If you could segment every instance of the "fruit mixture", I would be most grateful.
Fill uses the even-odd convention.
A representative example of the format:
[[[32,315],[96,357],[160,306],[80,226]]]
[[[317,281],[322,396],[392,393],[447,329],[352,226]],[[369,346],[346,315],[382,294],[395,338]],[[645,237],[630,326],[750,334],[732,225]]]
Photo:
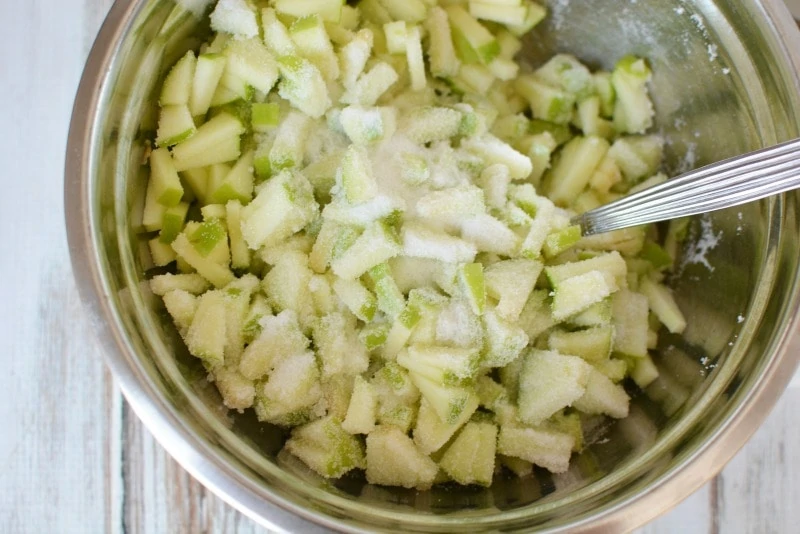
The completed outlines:
[[[220,0],[208,8],[213,37],[197,51],[189,51],[168,71],[160,94],[158,132],[149,155],[149,180],[141,223],[148,234],[153,267],[162,268],[149,285],[162,299],[191,354],[201,359],[228,409],[253,409],[261,421],[292,429],[284,448],[324,477],[340,477],[352,470],[364,470],[369,483],[423,489],[441,481],[488,486],[501,465],[522,477],[536,465],[556,473],[567,470],[571,455],[585,446],[581,422],[595,416],[626,417],[630,401],[623,380],[645,387],[659,375],[648,351],[655,348],[660,327],[679,333],[686,323],[663,279],[673,262],[676,231],[660,241],[654,228],[634,228],[585,238],[569,220],[578,213],[661,181],[662,140],[651,133],[653,110],[647,89],[651,74],[645,59],[624,56],[611,72],[593,72],[571,55],[560,54],[533,68],[516,62],[522,37],[546,16],[546,9],[530,0],[365,0],[350,5],[340,0]]]

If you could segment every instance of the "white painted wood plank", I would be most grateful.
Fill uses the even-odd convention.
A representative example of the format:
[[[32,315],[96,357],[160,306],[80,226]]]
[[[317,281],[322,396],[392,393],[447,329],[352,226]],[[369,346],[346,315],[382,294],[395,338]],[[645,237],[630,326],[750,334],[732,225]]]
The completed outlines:
[[[62,180],[67,128],[73,99],[88,48],[86,44],[97,28],[84,26],[83,2],[0,2],[0,31],[4,37],[4,53],[0,73],[4,104],[0,118],[0,158],[3,162],[3,194],[0,198],[0,238],[5,250],[0,265],[0,306],[3,372],[0,376],[0,390],[3,394],[0,414],[0,523],[4,532],[113,532],[121,498],[115,481],[118,471],[119,392],[114,388],[85,321],[69,265],[63,221]]]
[[[125,414],[124,451],[124,482],[125,488],[124,531],[135,533],[189,533],[204,532],[213,533],[260,534],[265,531],[251,520],[238,512],[208,490],[186,473],[159,445],[130,409],[126,406]]]
[[[712,484],[708,484],[663,516],[658,518],[636,532],[640,534],[706,534],[712,532],[712,526],[714,521],[713,510],[711,505],[713,497]]]
[[[718,486],[719,518],[719,532],[787,533],[800,531],[800,415],[800,389],[790,389],[784,395],[779,404],[753,438],[728,466],[719,478]]]

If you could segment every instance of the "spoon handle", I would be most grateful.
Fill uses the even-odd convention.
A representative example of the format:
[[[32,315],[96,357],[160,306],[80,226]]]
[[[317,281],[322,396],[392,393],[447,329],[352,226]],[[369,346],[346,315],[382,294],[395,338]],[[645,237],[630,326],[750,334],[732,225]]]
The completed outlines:
[[[572,222],[580,225],[584,236],[655,222],[689,216],[743,204],[800,187],[800,138],[784,143],[728,159],[690,171],[660,184],[576,216]]]

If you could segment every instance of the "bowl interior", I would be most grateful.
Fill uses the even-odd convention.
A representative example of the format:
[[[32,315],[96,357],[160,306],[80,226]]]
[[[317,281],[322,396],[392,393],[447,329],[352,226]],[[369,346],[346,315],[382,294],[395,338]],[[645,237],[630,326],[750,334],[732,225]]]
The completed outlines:
[[[138,3],[126,12],[124,39],[120,40],[101,90],[94,127],[90,195],[93,231],[111,315],[130,365],[160,411],[168,411],[193,440],[193,451],[225,473],[226,481],[204,479],[234,500],[230,487],[240,487],[302,515],[318,514],[340,527],[371,525],[378,527],[444,531],[543,526],[561,527],[610,511],[669,476],[697,453],[744,402],[763,369],[772,363],[793,311],[796,293],[798,219],[795,194],[693,219],[672,285],[690,324],[682,337],[661,332],[657,361],[662,376],[644,391],[628,385],[634,399],[629,419],[597,422],[589,433],[592,443],[562,476],[538,470],[523,479],[500,473],[490,489],[442,486],[426,492],[371,486],[360,475],[329,482],[315,475],[296,460],[279,452],[287,434],[277,427],[258,423],[253,413],[225,412],[199,361],[189,355],[146,283],[147,241],[131,222],[143,205],[146,177],[141,166],[145,140],[152,138],[155,121],[154,91],[167,68],[189,48],[197,48],[208,30],[189,13],[169,2]],[[672,174],[798,135],[796,82],[780,64],[780,44],[769,30],[769,14],[753,2],[670,2],[642,0],[628,3],[550,1],[550,17],[525,40],[524,56],[533,67],[555,52],[571,52],[592,66],[609,68],[625,53],[647,56],[654,70],[652,89],[659,131],[666,137],[666,170]],[[239,504],[258,516],[257,505]],[[714,473],[706,472],[688,492]]]

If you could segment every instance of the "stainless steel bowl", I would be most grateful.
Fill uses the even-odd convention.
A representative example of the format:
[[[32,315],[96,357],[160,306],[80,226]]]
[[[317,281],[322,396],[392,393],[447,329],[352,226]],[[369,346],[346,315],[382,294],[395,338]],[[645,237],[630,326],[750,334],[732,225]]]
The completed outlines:
[[[451,488],[421,492],[370,486],[357,477],[328,483],[279,453],[284,435],[278,429],[259,425],[253,416],[224,413],[198,362],[189,357],[144,282],[143,243],[131,226],[130,213],[143,201],[142,142],[153,123],[153,89],[165,69],[208,30],[172,1],[119,0],[112,8],[92,50],[78,93],[70,129],[65,186],[67,223],[73,266],[87,310],[105,344],[107,360],[129,403],[163,446],[196,478],[246,514],[272,529],[306,533],[326,527],[343,530],[464,531],[539,529],[576,532],[628,531],[667,510],[715,475],[752,434],[774,404],[798,365],[798,350],[788,350],[797,326],[800,219],[797,193],[694,220],[674,286],[679,303],[687,313],[689,326],[682,338],[663,337],[658,359],[663,377],[634,399],[631,418],[600,429],[604,436],[575,459],[567,475],[499,478],[491,489]],[[608,67],[624,53],[648,56],[654,67],[653,93],[661,132],[667,137],[668,168],[675,171],[800,136],[800,36],[781,0],[674,1],[646,0],[627,2],[553,0],[549,20],[527,40],[525,52],[533,63],[556,51],[571,51],[592,65]]]

